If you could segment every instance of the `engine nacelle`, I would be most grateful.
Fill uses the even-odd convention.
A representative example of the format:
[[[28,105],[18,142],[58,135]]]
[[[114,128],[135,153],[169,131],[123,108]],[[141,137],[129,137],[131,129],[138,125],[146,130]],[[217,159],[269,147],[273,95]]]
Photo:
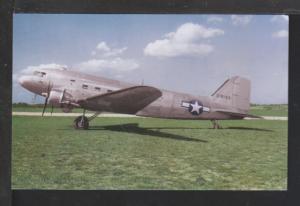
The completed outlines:
[[[53,106],[62,108],[63,112],[71,112],[73,108],[73,105],[70,104],[72,99],[72,95],[64,90],[63,91],[57,90],[52,90],[49,95],[48,99],[48,103]]]
[[[61,105],[61,101],[63,97],[63,92],[61,91],[52,90],[49,95],[48,99],[48,103],[51,105],[55,106],[56,107],[60,107]]]

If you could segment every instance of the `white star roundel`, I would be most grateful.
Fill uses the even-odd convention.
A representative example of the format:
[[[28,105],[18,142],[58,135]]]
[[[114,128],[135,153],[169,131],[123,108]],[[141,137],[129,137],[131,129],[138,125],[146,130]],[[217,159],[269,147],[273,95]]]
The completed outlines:
[[[203,107],[202,103],[196,100],[192,100],[194,101],[191,101],[188,109],[189,112],[194,115],[198,115],[202,113],[203,111]]]
[[[207,107],[204,107],[202,103],[203,102],[201,102],[197,100],[193,100],[188,102],[182,101],[181,106],[189,109],[187,110],[193,115],[200,115],[200,114],[204,112],[202,111],[208,112],[211,110]]]

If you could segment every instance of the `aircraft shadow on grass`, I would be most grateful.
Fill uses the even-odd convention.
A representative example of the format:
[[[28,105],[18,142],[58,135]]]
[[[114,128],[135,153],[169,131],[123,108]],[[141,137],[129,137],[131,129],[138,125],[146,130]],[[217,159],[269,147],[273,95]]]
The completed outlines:
[[[258,131],[273,132],[273,130],[259,128],[247,127],[224,127],[226,128],[221,128],[221,132],[223,130],[229,129],[230,130],[245,130],[254,131]],[[186,129],[190,130],[193,129],[197,130],[202,129],[209,129],[216,130],[213,128],[203,128],[187,127],[147,127],[147,129]],[[216,131],[218,131],[217,129]]]
[[[179,130],[186,129],[190,130],[193,129],[198,130],[203,129],[205,128],[185,127],[140,127],[138,123],[129,123],[127,124],[112,125],[98,126],[89,126],[91,127],[87,130],[105,130],[117,132],[124,132],[133,134],[144,135],[152,136],[156,137],[174,139],[174,140],[189,141],[206,143],[209,141],[188,137],[180,135],[164,132],[158,131],[161,129],[166,129]],[[268,132],[273,132],[273,130],[259,128],[243,127],[228,127],[226,128],[220,129],[220,131],[228,129],[231,130],[238,130]]]
[[[243,130],[247,130],[252,131],[250,130],[255,131],[260,131],[269,132],[273,132],[273,130],[267,129],[257,128],[243,127],[228,127],[224,129],[230,129]]]
[[[173,140],[191,141],[198,142],[207,143],[207,141],[189,137],[187,137],[180,135],[174,134],[158,131],[160,129],[199,129],[197,128],[176,128],[156,127],[157,128],[150,127],[152,128],[141,127],[136,123],[131,123],[129,124],[112,125],[100,126],[90,126],[89,130],[106,130],[118,132],[123,132],[137,134],[142,135],[146,135],[164,138],[175,139]],[[155,129],[157,130],[152,130]]]

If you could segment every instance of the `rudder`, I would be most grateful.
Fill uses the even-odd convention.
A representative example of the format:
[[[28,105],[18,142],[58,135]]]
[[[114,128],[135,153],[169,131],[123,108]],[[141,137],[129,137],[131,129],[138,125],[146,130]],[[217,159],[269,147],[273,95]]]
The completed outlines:
[[[236,76],[234,76],[223,83],[211,96],[213,97],[213,101],[218,104],[229,106],[236,110],[236,112],[245,113],[249,112],[250,106],[250,80],[247,79],[242,77]]]

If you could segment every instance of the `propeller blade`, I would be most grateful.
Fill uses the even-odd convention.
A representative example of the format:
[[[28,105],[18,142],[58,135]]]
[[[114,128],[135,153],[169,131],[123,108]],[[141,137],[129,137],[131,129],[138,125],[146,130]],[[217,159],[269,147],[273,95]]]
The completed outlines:
[[[51,111],[51,115],[52,117],[53,109],[54,108],[52,104]]]
[[[42,114],[43,117],[44,115],[44,113],[46,109],[48,100],[48,97],[46,97],[43,109]]]
[[[50,93],[51,88],[50,81],[49,82],[47,90],[47,95],[45,99],[44,107],[43,108],[42,115],[43,117],[47,106],[48,100]]]

